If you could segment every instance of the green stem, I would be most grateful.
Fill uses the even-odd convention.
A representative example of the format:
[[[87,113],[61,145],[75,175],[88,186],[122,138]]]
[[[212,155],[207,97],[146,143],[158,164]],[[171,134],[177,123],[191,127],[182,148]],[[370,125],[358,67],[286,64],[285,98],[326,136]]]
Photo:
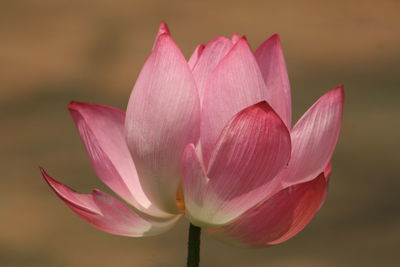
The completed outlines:
[[[201,228],[197,227],[192,224],[190,224],[189,231],[188,248],[187,267],[197,267],[199,266],[200,258],[200,242]]]

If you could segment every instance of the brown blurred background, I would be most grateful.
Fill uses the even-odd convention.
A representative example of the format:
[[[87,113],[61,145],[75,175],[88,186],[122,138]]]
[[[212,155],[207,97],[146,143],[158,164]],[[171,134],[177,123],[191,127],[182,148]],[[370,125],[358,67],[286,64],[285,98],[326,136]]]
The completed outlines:
[[[0,116],[1,120],[0,159],[2,172],[0,182],[0,266],[46,266],[55,267],[94,266],[117,267],[140,266],[185,266],[187,221],[183,220],[172,231],[160,236],[140,239],[119,237],[103,233],[89,226],[66,208],[41,179],[37,166],[43,164],[54,177],[79,190],[88,192],[92,187],[105,188],[94,175],[66,107],[70,99],[105,104],[125,109],[135,79],[150,50],[160,20],[168,21],[174,37],[187,56],[197,43],[205,43],[218,34],[229,36],[236,31],[247,36],[254,48],[273,33],[279,33],[282,39],[292,86],[295,120],[323,93],[339,84],[344,84],[346,89],[345,118],[340,140],[334,158],[330,194],[326,205],[304,231],[286,243],[271,248],[251,250],[231,247],[203,235],[201,266],[400,266],[400,202],[399,198],[400,78],[400,0],[376,1],[207,1],[103,0],[91,1],[53,0],[19,1],[0,1]]]

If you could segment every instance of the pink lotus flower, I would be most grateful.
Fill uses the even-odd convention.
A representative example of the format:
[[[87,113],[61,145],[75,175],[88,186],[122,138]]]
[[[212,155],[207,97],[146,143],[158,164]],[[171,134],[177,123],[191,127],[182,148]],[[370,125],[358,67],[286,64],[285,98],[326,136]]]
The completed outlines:
[[[94,104],[70,102],[69,109],[82,139],[94,169],[99,178],[128,204],[106,193],[96,189],[90,194],[80,194],[52,178],[42,169],[43,176],[59,197],[77,214],[96,228],[114,234],[134,237],[156,235],[167,231],[184,215],[195,225],[206,229],[213,236],[236,245],[256,247],[264,247],[280,243],[295,235],[307,225],[326,199],[331,158],[338,138],[342,118],[343,100],[343,90],[341,86],[326,93],[291,128],[291,100],[289,83],[279,38],[275,34],[253,52],[245,38],[235,34],[232,40],[218,36],[205,45],[199,45],[187,62],[172,38],[166,25],[162,23],[152,51],[140,73],[131,95],[126,113],[115,108]]]

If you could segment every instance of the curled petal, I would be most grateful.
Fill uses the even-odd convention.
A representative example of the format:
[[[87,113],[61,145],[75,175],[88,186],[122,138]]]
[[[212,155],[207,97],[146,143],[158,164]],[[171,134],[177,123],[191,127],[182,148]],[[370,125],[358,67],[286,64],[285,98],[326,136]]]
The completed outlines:
[[[52,178],[41,168],[42,174],[47,183],[51,186],[54,191],[64,202],[70,209],[93,226],[105,232],[118,235],[136,237],[157,235],[167,231],[174,226],[180,216],[176,216],[168,219],[159,219],[155,220],[148,217],[144,217],[130,210],[125,204],[113,197],[99,190],[93,190],[92,194],[81,194],[74,191],[70,188]]]
[[[293,128],[291,132],[292,144],[292,152],[290,161],[287,167],[276,177],[276,181],[280,183],[280,189],[291,185],[308,181],[314,178],[320,173],[324,171],[330,160],[337,142],[341,126],[343,109],[344,95],[343,87],[339,86],[322,96],[300,119]]]
[[[180,168],[180,163],[185,146],[190,143],[197,143],[199,135],[199,99],[195,83],[188,65],[180,50],[169,35],[164,34],[159,37],[154,49],[141,71],[133,90],[129,101],[125,123],[127,143],[133,158],[143,189],[150,200],[163,210],[170,213],[180,213],[176,203],[176,194],[181,179]]]
[[[290,86],[285,61],[279,37],[276,33],[261,45],[255,52],[255,56],[260,67],[260,69],[266,85],[266,98],[270,104],[283,120],[288,128],[290,129],[291,125],[291,97]]]
[[[201,226],[203,225],[203,218],[207,216],[207,210],[203,204],[206,191],[209,180],[203,165],[196,152],[196,148],[193,144],[189,144],[186,148],[183,155],[182,162],[182,170],[183,174],[182,187],[184,196],[185,206],[186,211],[185,214],[190,220],[190,221],[196,225]]]
[[[219,228],[209,229],[208,231],[217,238],[238,246],[255,247],[265,247],[278,244],[284,242],[298,233],[309,223],[325,199],[325,194],[327,187],[327,183],[326,179],[322,173],[316,178],[308,182],[291,186],[282,190],[261,204],[245,212],[239,219],[228,225]]]
[[[253,190],[269,182],[281,169],[289,161],[290,153],[290,135],[288,130],[280,118],[266,102],[261,102],[247,108],[236,114],[223,130],[219,138],[212,154],[207,175],[211,180],[212,185],[225,199],[229,200],[248,193]]]
[[[197,62],[193,69],[193,73],[199,93],[200,99],[202,99],[204,93],[205,87],[212,73],[220,62],[228,53],[231,49],[233,45],[231,41],[224,37],[216,37],[207,44],[201,56]]]
[[[288,161],[290,154],[290,136],[286,127],[279,117],[266,102],[261,102],[238,113],[227,125],[222,132],[211,158],[209,168],[206,176],[199,162],[195,164],[189,160],[197,162],[194,149],[187,151],[184,170],[184,185],[185,199],[192,198],[193,205],[187,205],[188,212],[194,221],[211,225],[221,225],[229,222],[264,199],[265,195],[257,189],[268,184]]]
[[[93,168],[99,178],[116,193],[136,208],[151,215],[159,217],[170,216],[153,205],[143,191],[138,178],[136,170],[125,140],[124,128],[125,112],[115,108],[101,105],[76,102],[71,102],[68,107],[85,147]]]
[[[218,137],[223,128],[234,115],[241,110],[249,106],[264,100],[265,84],[258,65],[250,48],[246,40],[242,37],[236,44],[229,53],[225,56],[211,76],[204,93],[204,97],[202,106],[201,135],[201,143],[203,156],[206,166],[208,166],[208,162]]]

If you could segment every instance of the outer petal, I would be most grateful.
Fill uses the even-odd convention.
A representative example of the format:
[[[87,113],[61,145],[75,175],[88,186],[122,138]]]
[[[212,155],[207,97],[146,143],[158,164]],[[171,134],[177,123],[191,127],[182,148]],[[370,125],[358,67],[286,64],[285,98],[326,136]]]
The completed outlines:
[[[325,194],[327,187],[327,183],[326,179],[322,173],[316,178],[308,182],[291,186],[279,192],[269,199],[260,205],[245,212],[240,218],[229,225],[216,229],[208,229],[216,237],[234,245],[254,247],[266,247],[284,242],[298,233],[309,223],[325,199]]]
[[[189,68],[193,70],[197,63],[205,48],[205,45],[203,44],[199,44],[195,49],[195,50],[192,54],[189,60],[188,61]]]
[[[266,97],[273,108],[278,113],[289,129],[291,126],[291,97],[290,86],[285,62],[279,37],[276,33],[261,45],[256,51],[255,56],[260,67],[266,86]]]
[[[168,26],[165,22],[161,22],[159,28],[153,45],[153,49],[154,49],[157,43],[158,39],[161,35],[166,35],[164,34],[170,35],[170,31]]]
[[[212,73],[220,62],[228,53],[232,48],[233,44],[230,40],[224,37],[216,37],[207,44],[203,52],[196,65],[193,69],[193,75],[195,79],[197,87],[199,91],[199,95],[202,100],[205,88],[205,87]]]
[[[235,114],[241,110],[249,106],[264,100],[263,94],[265,91],[265,85],[257,63],[248,45],[246,40],[242,38],[222,61],[212,75],[205,91],[202,108],[201,133],[201,141],[203,156],[206,166],[208,166],[208,162],[217,139],[220,134],[222,129]]]
[[[329,178],[332,171],[332,165],[330,161],[329,161],[327,166],[326,167],[324,171],[324,175],[326,178],[327,179]]]
[[[146,62],[137,80],[129,102],[126,119],[126,134],[128,145],[137,169],[142,187],[151,201],[164,210],[171,213],[178,213],[179,209],[176,205],[175,197],[181,177],[180,170],[180,163],[185,146],[190,143],[196,143],[199,135],[199,99],[194,80],[187,63],[181,52],[169,35],[160,35],[152,53]]]
[[[124,129],[125,112],[115,108],[93,104],[75,102],[71,102],[68,107],[74,121],[84,144],[93,168],[99,178],[115,192],[136,208],[146,213],[159,217],[170,216],[156,208],[150,201],[144,193],[140,184],[135,167],[126,143]]]
[[[236,32],[232,35],[231,40],[233,44],[235,44],[243,37],[241,36],[237,33]]]
[[[323,172],[331,158],[338,139],[342,118],[344,98],[344,94],[343,87],[341,86],[330,91],[321,97],[302,117],[293,128],[291,133],[292,143],[292,150],[291,159],[288,166],[276,177],[276,181],[280,183],[282,188],[295,184],[308,181],[316,177],[319,173]]]
[[[46,181],[60,198],[66,203],[69,208],[93,226],[103,231],[114,234],[119,235],[136,237],[157,235],[167,231],[174,226],[180,216],[176,216],[172,218],[156,221],[152,219],[143,217],[131,211],[125,204],[113,197],[105,193],[94,189],[92,194],[83,194],[77,193],[68,187],[53,179],[41,168],[42,174]]]
[[[189,166],[184,167],[184,191],[186,200],[191,199],[190,204],[186,203],[188,212],[193,221],[198,224],[221,225],[229,222],[265,198],[264,192],[257,192],[258,188],[269,183],[273,178],[289,160],[290,150],[290,136],[286,127],[279,117],[266,102],[261,102],[238,113],[228,124],[224,129],[217,143],[210,162],[210,166],[206,177],[201,167],[188,160],[197,162],[193,149],[188,151],[185,157],[184,164]]]

